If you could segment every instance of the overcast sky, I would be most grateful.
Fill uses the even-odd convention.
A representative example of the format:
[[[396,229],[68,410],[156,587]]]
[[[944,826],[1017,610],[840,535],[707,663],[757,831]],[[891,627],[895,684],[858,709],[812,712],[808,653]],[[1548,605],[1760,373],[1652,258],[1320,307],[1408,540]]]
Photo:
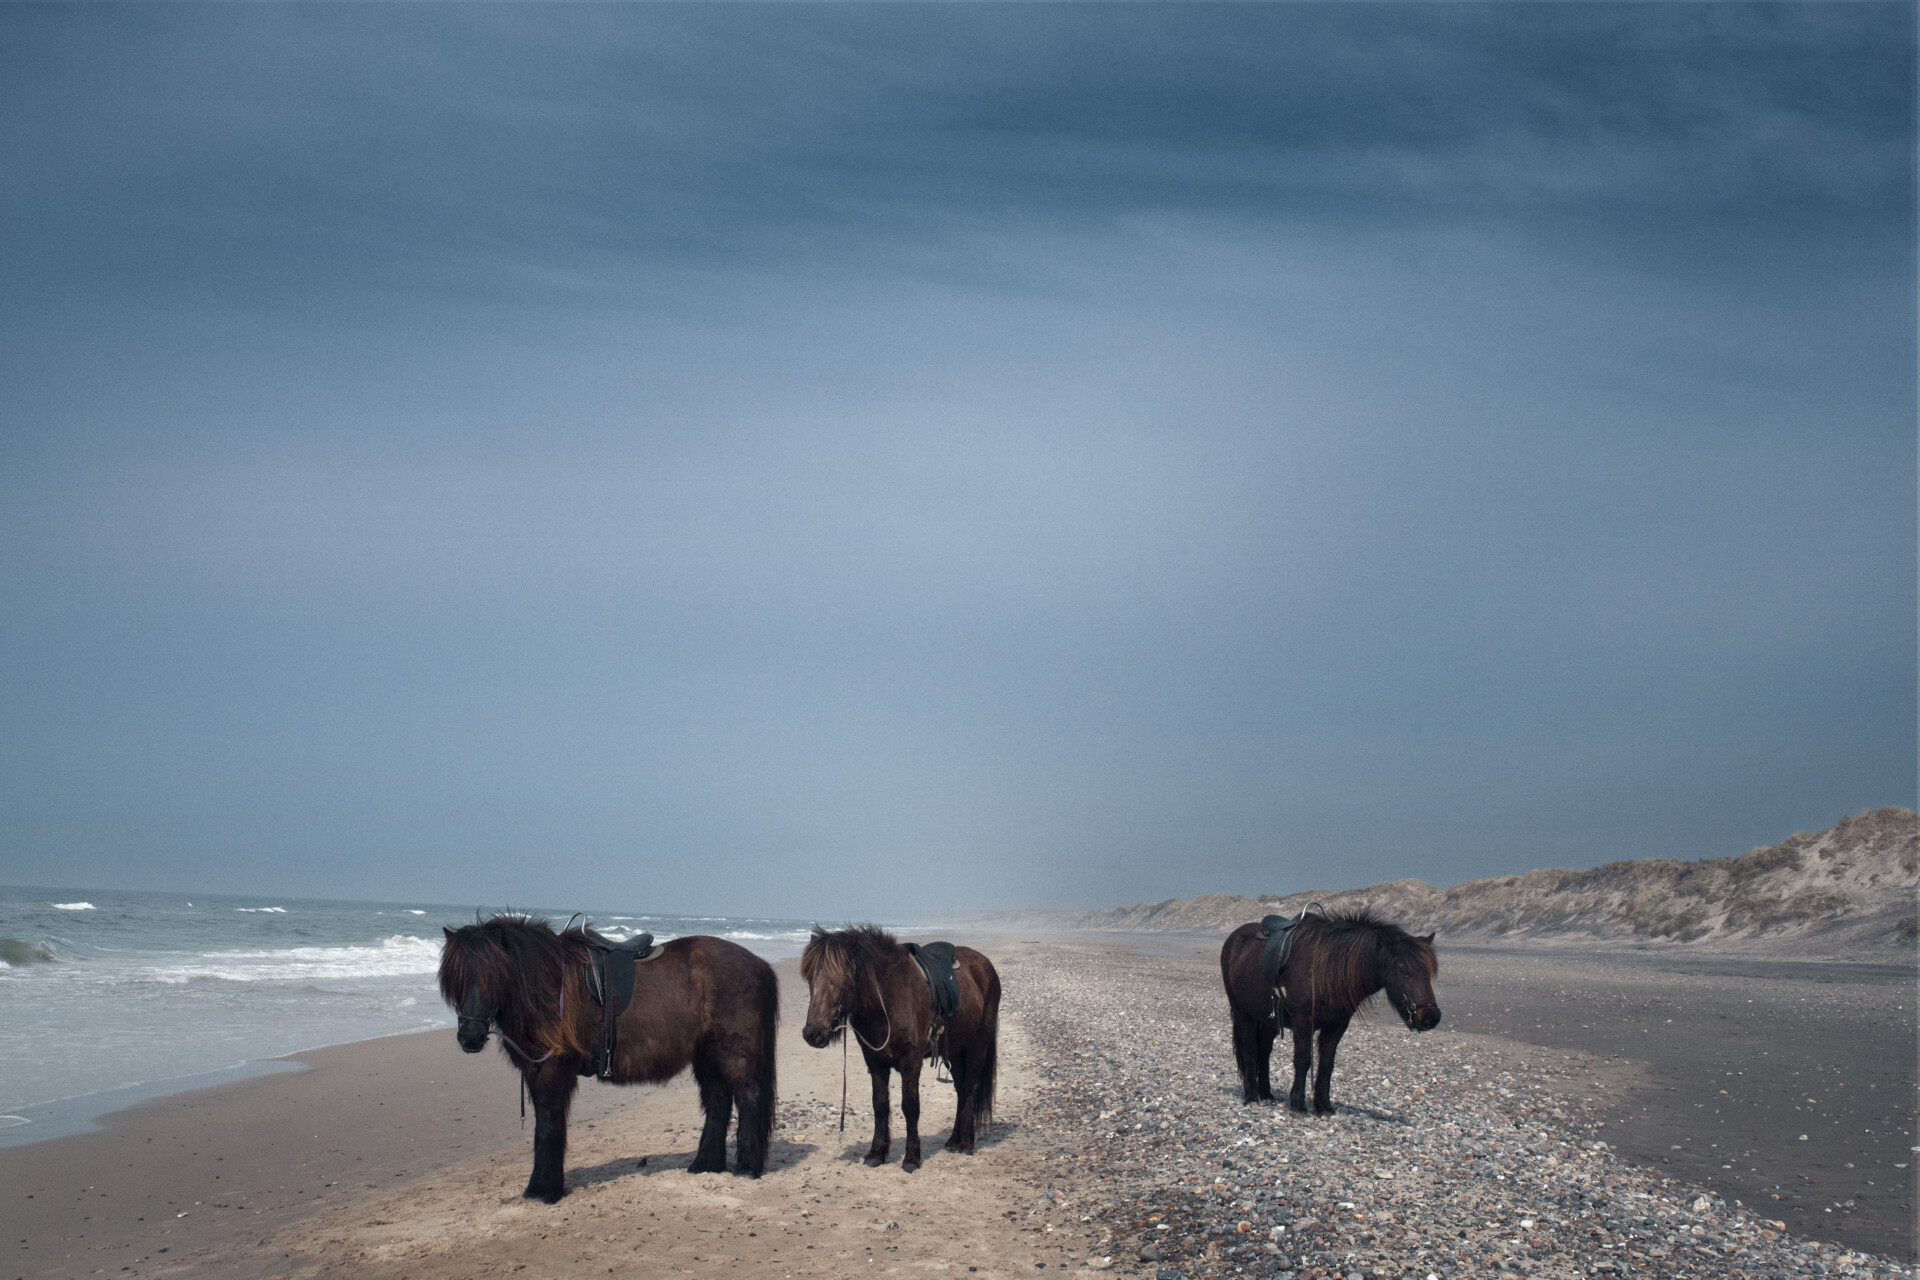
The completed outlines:
[[[1472,877],[1633,857],[1728,855],[1916,794],[1914,14],[1911,4],[1611,5],[5,5],[0,22],[0,880],[31,883],[911,920],[954,909],[1076,905]]]

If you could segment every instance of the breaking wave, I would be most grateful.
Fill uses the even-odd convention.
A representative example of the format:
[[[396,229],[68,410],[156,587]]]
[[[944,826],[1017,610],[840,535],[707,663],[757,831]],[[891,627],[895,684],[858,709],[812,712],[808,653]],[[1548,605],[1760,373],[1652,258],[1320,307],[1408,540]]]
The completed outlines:
[[[54,962],[58,957],[48,942],[36,942],[0,936],[0,969],[32,964]]]
[[[164,984],[180,984],[202,979],[217,979],[235,982],[305,982],[434,974],[438,969],[442,942],[406,935],[395,935],[367,946],[305,947],[265,950],[238,950],[208,953],[169,963],[145,966],[140,976]]]

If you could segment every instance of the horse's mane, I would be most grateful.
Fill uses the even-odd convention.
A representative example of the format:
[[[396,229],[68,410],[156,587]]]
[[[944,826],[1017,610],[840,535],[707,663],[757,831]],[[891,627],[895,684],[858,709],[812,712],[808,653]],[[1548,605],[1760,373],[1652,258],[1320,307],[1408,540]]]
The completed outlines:
[[[439,972],[439,989],[446,1002],[455,1008],[477,984],[503,1031],[529,1050],[586,1054],[591,1048],[575,1031],[577,1019],[560,1017],[562,987],[572,987],[570,1003],[588,998],[578,975],[588,947],[584,928],[575,927],[556,933],[549,920],[507,910],[456,930],[448,929]]]
[[[897,954],[901,948],[895,937],[875,924],[859,924],[835,931],[826,931],[816,927],[801,957],[800,966],[803,979],[811,986],[818,982],[837,990],[861,969],[877,960]]]
[[[1322,915],[1309,915],[1300,925],[1299,939],[1312,938],[1322,958],[1309,969],[1309,998],[1320,999],[1358,1009],[1372,995],[1388,971],[1424,969],[1429,980],[1439,972],[1438,958],[1429,940],[1412,935],[1375,912],[1370,906],[1337,908]]]

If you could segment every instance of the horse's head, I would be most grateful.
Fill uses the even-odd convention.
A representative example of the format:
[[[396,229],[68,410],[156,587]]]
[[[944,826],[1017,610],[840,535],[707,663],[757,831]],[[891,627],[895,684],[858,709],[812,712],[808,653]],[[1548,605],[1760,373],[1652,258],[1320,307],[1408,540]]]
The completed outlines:
[[[801,958],[800,971],[809,988],[809,1007],[801,1037],[814,1048],[824,1048],[838,1038],[858,1006],[859,983],[869,961],[872,939],[884,936],[877,929],[866,927],[827,932],[816,927]]]
[[[1438,961],[1432,944],[1434,935],[1414,936],[1396,928],[1378,938],[1381,980],[1388,1000],[1411,1031],[1420,1032],[1431,1030],[1441,1022],[1441,1012],[1435,1001],[1431,979],[1438,973]]]
[[[497,965],[488,963],[490,947],[479,923],[456,930],[442,926],[445,938],[438,982],[444,1001],[458,1013],[457,1040],[464,1052],[476,1053],[485,1047],[489,1037],[491,1024],[499,1009],[499,993],[489,991],[489,978]]]
[[[816,927],[801,957],[800,971],[809,988],[809,1006],[801,1037],[812,1047],[824,1048],[839,1034],[847,1018],[859,956],[848,944],[844,933],[830,934]]]

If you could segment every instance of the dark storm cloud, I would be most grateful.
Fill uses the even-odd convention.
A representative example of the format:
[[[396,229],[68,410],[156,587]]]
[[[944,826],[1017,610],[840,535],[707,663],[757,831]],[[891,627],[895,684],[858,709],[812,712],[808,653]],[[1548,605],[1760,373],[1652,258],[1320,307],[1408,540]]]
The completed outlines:
[[[948,238],[1011,224],[1081,225],[1138,216],[1191,215],[1341,226],[1472,221],[1682,265],[1692,253],[1726,260],[1792,237],[1798,254],[1906,235],[1911,15],[1899,6],[1300,6],[984,6],[849,10],[828,7],[318,8],[13,9],[7,16],[8,220],[34,234],[36,252],[15,267],[43,289],[110,280],[251,297],[440,286],[467,295],[582,291],[675,263],[868,256],[894,239]]]
[[[1715,856],[1914,791],[1913,13],[1906,6],[73,6],[0,9],[1,328],[0,724],[8,878],[222,886],[526,900],[613,893],[653,908],[873,914],[1470,875],[1646,854]]]

